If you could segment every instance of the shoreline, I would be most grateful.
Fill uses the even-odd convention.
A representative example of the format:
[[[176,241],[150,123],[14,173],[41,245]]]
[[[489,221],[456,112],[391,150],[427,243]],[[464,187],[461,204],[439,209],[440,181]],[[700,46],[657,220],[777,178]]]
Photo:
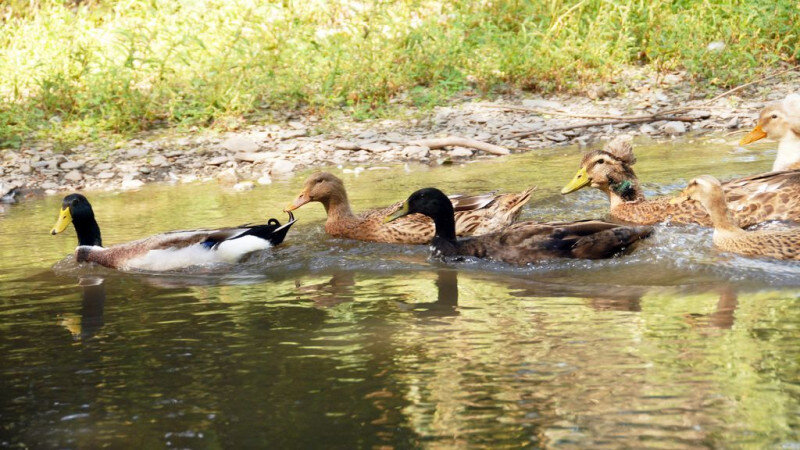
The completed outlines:
[[[149,183],[211,181],[238,190],[248,190],[259,184],[268,184],[275,178],[290,176],[297,171],[327,166],[356,170],[383,165],[409,162],[432,165],[502,157],[498,153],[519,153],[566,145],[586,146],[626,133],[666,140],[689,134],[695,136],[721,132],[736,133],[750,130],[764,104],[783,98],[797,89],[791,73],[780,79],[768,80],[709,103],[678,75],[667,75],[657,83],[644,79],[627,92],[617,95],[598,89],[586,95],[502,96],[490,102],[462,101],[449,106],[435,108],[421,119],[354,121],[338,123],[332,131],[313,135],[319,121],[313,116],[278,124],[254,125],[240,131],[218,134],[208,131],[193,135],[183,133],[166,137],[130,139],[117,149],[104,148],[102,144],[78,145],[62,153],[54,152],[50,143],[30,143],[17,150],[5,149],[0,167],[0,195],[15,187],[42,191],[49,195],[67,191],[94,190],[132,190]],[[608,124],[568,129],[572,126],[609,120],[615,117],[654,114],[678,107],[682,108],[683,121]],[[441,147],[421,145],[416,140],[448,137],[466,138],[491,145],[487,151],[459,145]],[[518,136],[531,131],[531,136]]]

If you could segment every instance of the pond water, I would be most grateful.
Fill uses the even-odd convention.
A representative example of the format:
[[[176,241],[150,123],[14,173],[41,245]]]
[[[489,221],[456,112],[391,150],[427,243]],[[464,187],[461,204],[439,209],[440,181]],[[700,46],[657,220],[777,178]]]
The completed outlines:
[[[427,248],[346,241],[327,237],[322,229],[324,210],[316,203],[296,211],[298,220],[283,246],[253,257],[236,269],[198,270],[172,275],[129,274],[77,266],[67,258],[77,243],[72,229],[54,238],[47,233],[58,215],[60,196],[15,204],[0,215],[0,446],[77,448],[114,447],[160,448],[323,447],[329,448],[410,447],[766,447],[800,447],[800,264],[748,259],[714,251],[707,228],[659,226],[654,236],[623,258],[603,261],[559,261],[523,268],[483,263],[449,265],[427,262]],[[578,168],[580,149],[570,147],[463,165],[403,168],[343,175],[356,211],[401,200],[417,188],[434,185],[448,192],[515,191],[538,185],[523,218],[573,219],[605,216],[609,204],[601,193],[588,189],[563,197],[558,192]],[[247,192],[232,192],[211,184],[152,186],[130,193],[89,192],[106,244],[121,242],[172,229],[233,225],[275,217],[284,222],[282,207],[298,193],[306,173]],[[673,192],[695,175],[709,173],[724,178],[767,171],[774,156],[767,144],[736,153],[723,143],[687,142],[639,146],[637,170],[650,195]]]

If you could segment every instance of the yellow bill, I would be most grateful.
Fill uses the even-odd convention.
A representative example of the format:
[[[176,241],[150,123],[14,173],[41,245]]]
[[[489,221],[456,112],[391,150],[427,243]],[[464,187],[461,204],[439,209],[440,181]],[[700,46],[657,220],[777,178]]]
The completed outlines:
[[[764,138],[767,136],[767,133],[762,129],[760,125],[758,125],[740,140],[739,145],[746,145]]]
[[[576,174],[570,182],[561,190],[561,194],[567,194],[578,190],[590,184],[591,181],[585,168],[581,168]]]
[[[51,231],[51,235],[57,234],[63,231],[72,221],[71,213],[68,206],[60,210],[59,216],[56,223]]]
[[[407,200],[403,205],[401,209],[392,214],[388,216],[384,219],[383,223],[388,223],[397,219],[401,217],[405,216],[409,214],[409,206]]]

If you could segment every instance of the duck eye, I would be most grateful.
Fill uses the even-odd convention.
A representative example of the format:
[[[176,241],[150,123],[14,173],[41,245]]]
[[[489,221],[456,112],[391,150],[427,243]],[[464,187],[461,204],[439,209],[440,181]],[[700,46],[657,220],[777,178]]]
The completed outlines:
[[[600,158],[597,162],[597,164],[604,164],[605,162],[605,160],[601,158],[601,160]]]
[[[773,119],[777,119],[778,117],[778,115],[776,114],[772,114],[771,117]]]

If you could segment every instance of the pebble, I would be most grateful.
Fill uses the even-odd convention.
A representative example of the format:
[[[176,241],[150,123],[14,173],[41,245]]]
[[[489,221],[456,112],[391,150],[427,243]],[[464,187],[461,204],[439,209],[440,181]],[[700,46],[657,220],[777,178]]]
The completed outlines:
[[[459,147],[458,146],[453,148],[450,152],[450,156],[453,157],[460,158],[467,157],[471,157],[473,154],[472,150],[468,149],[469,148]]]
[[[295,130],[289,130],[281,131],[278,135],[278,139],[282,140],[295,139],[293,138],[303,137],[307,135],[308,133],[306,129],[299,129]]]
[[[136,179],[125,179],[121,184],[121,189],[124,190],[132,190],[141,188],[144,184],[144,182],[140,180]]]
[[[658,132],[655,127],[654,127],[650,124],[645,123],[640,126],[639,130],[641,133],[650,135],[658,133]]]
[[[114,166],[112,164],[108,163],[100,163],[95,166],[94,169],[98,171],[106,171],[112,169]]]
[[[402,153],[404,157],[409,158],[420,159],[428,157],[430,150],[427,146],[407,146],[403,148]]]
[[[261,185],[268,185],[272,183],[272,180],[268,173],[264,173],[259,179],[258,177],[257,183]]]
[[[217,166],[222,164],[228,161],[228,157],[222,156],[218,156],[220,157],[215,157],[208,160],[207,160],[205,164],[211,166]]]
[[[254,152],[258,150],[258,146],[256,142],[251,138],[247,136],[241,135],[235,135],[230,137],[223,142],[221,146],[225,149],[231,152]]]
[[[238,183],[239,179],[234,168],[229,168],[217,174],[216,178],[218,182],[223,185],[233,186]]]
[[[360,148],[369,152],[376,153],[384,152],[392,149],[392,147],[386,144],[379,143],[373,142],[374,143],[369,143],[361,145]]]
[[[255,163],[267,161],[275,157],[275,154],[271,152],[249,152],[245,153],[238,153],[234,155],[234,159],[238,161]]]
[[[255,186],[253,182],[249,181],[246,181],[237,183],[233,186],[233,190],[238,191],[243,191],[252,190]]]
[[[78,169],[84,166],[84,162],[74,161],[69,161],[61,163],[59,167],[63,170],[71,170]]]
[[[81,181],[83,178],[83,176],[80,171],[76,170],[71,170],[65,175],[64,176],[64,180],[75,182]]]
[[[360,146],[356,143],[351,141],[337,141],[333,143],[334,147],[341,150],[359,150]]]
[[[281,174],[290,173],[296,168],[296,164],[287,160],[283,159],[276,159],[272,164],[271,169],[271,173],[276,174]]]
[[[662,126],[662,131],[667,134],[673,136],[684,134],[687,130],[686,126],[683,122],[677,121],[670,121]]]
[[[543,133],[544,137],[552,141],[557,142],[564,142],[568,140],[568,138],[562,133]]]
[[[114,177],[115,175],[115,173],[111,171],[102,171],[104,172],[100,172],[97,176],[98,179],[109,179]]]

